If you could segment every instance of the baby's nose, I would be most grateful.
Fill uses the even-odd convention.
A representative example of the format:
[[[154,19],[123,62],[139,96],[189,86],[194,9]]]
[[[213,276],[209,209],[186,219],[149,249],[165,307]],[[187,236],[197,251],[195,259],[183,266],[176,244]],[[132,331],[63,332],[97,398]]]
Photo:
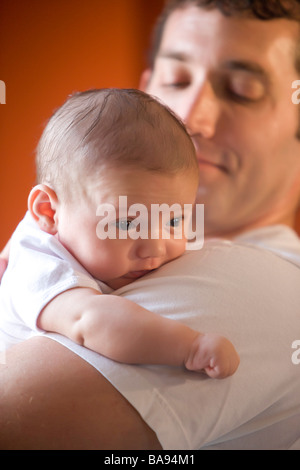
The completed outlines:
[[[153,239],[149,238],[151,239],[142,240],[140,241],[139,246],[137,252],[138,256],[143,259],[148,259],[146,258],[152,259],[154,264],[159,262],[160,260],[164,258],[166,253],[165,240],[161,239]],[[153,268],[150,269],[154,269],[154,266]]]

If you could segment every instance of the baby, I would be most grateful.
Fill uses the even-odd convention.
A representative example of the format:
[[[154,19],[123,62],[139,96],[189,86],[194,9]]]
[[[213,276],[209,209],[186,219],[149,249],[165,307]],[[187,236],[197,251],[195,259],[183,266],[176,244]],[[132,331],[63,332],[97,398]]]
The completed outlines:
[[[37,174],[39,184],[32,189],[28,201],[28,212],[11,239],[9,264],[2,281],[0,293],[1,311],[1,340],[6,347],[32,336],[39,331],[55,332],[116,361],[137,364],[160,364],[183,366],[192,371],[205,371],[210,377],[223,378],[234,373],[239,363],[238,355],[230,341],[217,335],[196,331],[176,321],[165,318],[149,311],[125,298],[113,295],[112,291],[128,284],[183,254],[186,246],[185,219],[190,217],[184,209],[193,206],[198,186],[198,166],[193,145],[185,128],[171,111],[145,93],[135,90],[105,89],[73,94],[54,114],[46,126],[37,148]],[[172,210],[162,212],[154,222],[152,209],[155,204]],[[146,208],[139,217],[133,217],[132,207]]]

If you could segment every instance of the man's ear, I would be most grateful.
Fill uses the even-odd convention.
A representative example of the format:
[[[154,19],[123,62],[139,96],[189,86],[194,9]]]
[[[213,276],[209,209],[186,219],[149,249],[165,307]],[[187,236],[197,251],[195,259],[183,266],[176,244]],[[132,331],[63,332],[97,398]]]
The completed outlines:
[[[38,224],[41,230],[53,235],[57,234],[57,221],[56,212],[58,205],[58,199],[56,193],[51,188],[44,184],[39,184],[32,189],[29,195],[28,200],[28,209],[32,216]]]
[[[148,68],[149,69],[144,70],[140,78],[139,87],[140,90],[146,92],[147,90],[148,85],[150,81],[152,73],[152,70]]]

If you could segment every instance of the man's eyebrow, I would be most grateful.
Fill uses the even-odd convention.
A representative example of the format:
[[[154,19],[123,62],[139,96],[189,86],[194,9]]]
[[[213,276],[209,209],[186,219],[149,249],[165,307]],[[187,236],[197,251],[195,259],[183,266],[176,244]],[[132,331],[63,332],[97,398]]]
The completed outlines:
[[[179,52],[166,50],[158,53],[157,57],[160,58],[175,60],[182,62],[187,62],[191,60],[191,58],[186,54],[182,52]]]
[[[222,64],[222,68],[229,70],[236,71],[243,71],[251,73],[266,78],[267,76],[266,70],[261,66],[255,62],[250,61],[230,60],[231,61],[227,61]]]
[[[243,60],[229,60],[222,63],[222,68],[229,70],[235,71],[235,70],[239,71],[243,71],[255,74],[264,77],[268,76],[264,68],[255,62]],[[180,62],[190,62],[194,59],[189,55],[183,52],[168,50],[163,50],[159,52],[157,57],[165,59],[176,60]]]

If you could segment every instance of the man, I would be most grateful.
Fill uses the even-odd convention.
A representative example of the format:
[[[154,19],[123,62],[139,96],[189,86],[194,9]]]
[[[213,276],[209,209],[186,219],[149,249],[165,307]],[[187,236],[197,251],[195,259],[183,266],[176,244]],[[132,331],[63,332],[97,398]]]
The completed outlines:
[[[78,448],[129,449],[180,448],[243,449],[250,448],[299,449],[300,373],[292,360],[294,343],[300,328],[299,311],[300,241],[292,230],[300,198],[300,164],[299,109],[291,102],[292,84],[299,77],[299,1],[275,2],[262,1],[244,2],[254,7],[236,7],[237,2],[177,0],[168,5],[157,32],[152,68],[144,74],[141,87],[164,101],[185,120],[196,146],[200,169],[199,202],[205,202],[205,228],[207,237],[219,237],[234,241],[209,242],[199,253],[191,253],[152,279],[152,291],[140,280],[133,289],[119,292],[148,307],[152,301],[157,304],[156,312],[168,315],[168,304],[182,321],[200,321],[208,328],[218,325],[232,338],[241,356],[240,370],[229,382],[206,381],[179,370],[120,366],[81,350],[61,338],[35,338],[6,352],[7,367],[2,370],[0,440],[2,448]],[[169,287],[167,298],[160,299],[160,284],[165,289],[165,282]],[[183,307],[193,313],[180,317]]]
[[[216,2],[182,2],[175,2],[179,7],[169,16],[153,63],[153,73],[149,72],[147,91],[165,101],[186,123],[194,140],[198,154],[200,173],[199,199],[206,204],[206,231],[208,235],[231,237],[243,231],[280,222],[293,226],[299,200],[299,134],[300,130],[299,109],[291,102],[292,84],[299,76],[300,70],[299,55],[300,43],[298,43],[299,23],[291,21],[288,33],[286,21],[258,21],[253,19],[227,18],[219,11],[212,8]],[[269,2],[250,2],[259,8],[267,10]],[[207,8],[199,14],[197,3],[209,4]],[[228,8],[232,15],[235,10],[234,1]],[[300,7],[299,2],[291,2],[292,6]],[[205,48],[198,46],[205,43]],[[248,35],[246,40],[245,29]]]

